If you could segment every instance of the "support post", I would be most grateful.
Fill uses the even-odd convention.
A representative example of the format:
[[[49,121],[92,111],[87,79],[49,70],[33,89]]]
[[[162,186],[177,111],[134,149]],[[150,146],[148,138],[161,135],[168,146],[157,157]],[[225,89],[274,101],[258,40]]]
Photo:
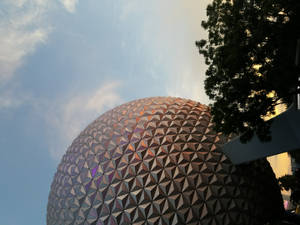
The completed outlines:
[[[298,74],[297,81],[297,85],[296,90],[297,94],[296,98],[297,100],[296,104],[297,106],[297,110],[300,110],[300,74]],[[300,60],[300,37],[297,41],[296,49],[295,64],[297,68],[299,68]]]

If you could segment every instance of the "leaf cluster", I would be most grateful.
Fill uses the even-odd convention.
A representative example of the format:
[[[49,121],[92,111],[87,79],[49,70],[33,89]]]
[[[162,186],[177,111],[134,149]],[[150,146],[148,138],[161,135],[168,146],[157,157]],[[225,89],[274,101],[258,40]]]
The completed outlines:
[[[278,182],[281,189],[286,191],[291,190],[292,194],[291,192],[290,200],[295,204],[299,204],[300,202],[300,171],[295,171],[297,172],[293,175],[285,175],[279,178],[278,177]]]
[[[216,126],[216,130],[227,134],[243,134],[241,140],[248,141],[255,132],[262,141],[270,141],[270,121],[266,123],[264,118],[275,110],[275,106],[282,103],[291,104],[296,89],[297,77],[299,70],[295,65],[295,52],[297,40],[300,35],[300,0],[214,0],[207,7],[207,20],[202,22],[202,27],[208,31],[208,40],[201,40],[196,42],[199,51],[204,57],[208,68],[206,72],[205,89],[208,96],[214,101],[211,112]]]

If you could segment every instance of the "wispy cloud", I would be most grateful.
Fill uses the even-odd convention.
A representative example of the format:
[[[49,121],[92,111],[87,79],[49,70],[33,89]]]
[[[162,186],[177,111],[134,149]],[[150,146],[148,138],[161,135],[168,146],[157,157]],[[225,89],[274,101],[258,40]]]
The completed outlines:
[[[187,1],[173,0],[171,6],[169,2],[156,0],[150,1],[128,0],[130,1],[124,1],[120,11],[120,21],[125,23],[131,19],[142,16],[144,20],[140,20],[140,32],[137,38],[138,40],[136,46],[143,50],[143,55],[147,55],[154,59],[148,65],[151,76],[155,79],[162,77],[166,77],[164,85],[167,93],[169,95],[193,99],[206,104],[210,102],[205,94],[204,89],[204,82],[206,66],[195,45],[195,41],[206,37],[206,33],[201,27],[201,20],[206,19],[206,6],[212,0],[191,0]]]
[[[153,47],[154,54],[159,54],[161,59],[163,59],[161,63],[164,67],[166,72],[166,81],[165,86],[168,95],[189,98],[207,104],[209,101],[204,91],[204,80],[206,67],[194,43],[197,40],[206,37],[206,33],[201,27],[201,20],[204,20],[206,16],[205,9],[210,0],[206,0],[200,1],[196,0],[184,1],[177,1],[177,0],[172,3],[177,5],[174,10],[169,10],[169,5],[165,4],[159,9],[157,18],[161,21],[158,26],[154,25],[150,22],[149,26],[153,26],[157,35],[154,36]],[[145,35],[145,43],[149,42],[149,37]]]
[[[122,83],[115,81],[106,83],[97,89],[87,93],[82,93],[78,96],[74,96],[59,103],[52,105],[52,109],[48,110],[49,111],[46,115],[46,119],[50,128],[52,132],[53,138],[56,138],[54,143],[51,144],[50,149],[50,153],[54,159],[60,159],[63,154],[66,150],[67,146],[70,145],[72,140],[93,120],[106,110],[110,109],[123,101],[118,93],[118,89],[121,84]],[[60,136],[60,140],[56,139]]]
[[[131,14],[136,13],[139,9],[139,5],[144,4],[136,0],[121,0],[119,4],[120,8],[120,12],[119,17],[122,21],[127,19]],[[144,7],[140,7],[141,10]]]
[[[76,9],[76,6],[78,2],[78,0],[61,0],[62,4],[64,5],[65,9],[71,13],[74,13]]]
[[[4,0],[0,2],[0,109],[13,107],[17,107],[23,103],[28,102],[28,99],[19,96],[12,84],[17,70],[25,63],[28,56],[34,53],[41,44],[46,44],[49,35],[53,29],[52,26],[47,19],[51,11],[56,8],[57,4],[55,1],[47,0],[18,0],[14,1],[8,0]],[[69,12],[74,12],[78,0],[62,0],[65,9]],[[23,97],[27,94],[23,93]]]
[[[45,42],[50,28],[46,26],[42,23],[44,13],[47,7],[47,0],[35,0],[31,1],[23,0],[21,1],[5,1],[1,4],[4,4],[3,10],[0,9],[0,18],[1,16],[0,28],[0,84],[9,81],[13,76],[16,70],[21,66],[24,61],[25,56],[35,51],[38,44]]]
[[[7,90],[0,91],[0,109],[8,109],[15,108],[19,106],[25,102],[30,102],[31,100],[31,96],[25,95],[24,96],[24,92],[21,96],[18,92],[17,94],[14,89],[5,89]]]
[[[167,95],[170,96],[188,98],[193,100],[198,101],[203,104],[208,104],[209,102],[206,96],[205,95],[203,87],[204,80],[203,76],[196,71],[198,70],[192,70],[189,68],[181,68],[180,71],[175,71],[173,72],[173,76],[168,77],[168,81],[165,86],[166,87]],[[199,68],[199,71],[201,71],[201,68]]]
[[[206,38],[207,34],[201,27],[201,21],[206,19],[206,5],[212,1],[210,0],[204,0],[202,1],[194,0],[188,1],[177,1],[178,6],[176,8],[181,10],[171,12],[166,16],[161,13],[161,17],[164,18],[164,26],[168,27],[171,31],[165,33],[164,39],[172,38],[167,33],[178,34],[172,46],[168,46],[171,51],[169,54],[173,56],[172,61],[178,66],[174,67],[169,64],[168,77],[166,87],[168,95],[178,96],[192,99],[200,102],[206,104],[210,102],[204,91],[204,83],[206,67],[202,56],[199,55],[198,50],[195,45],[195,41],[204,38]]]

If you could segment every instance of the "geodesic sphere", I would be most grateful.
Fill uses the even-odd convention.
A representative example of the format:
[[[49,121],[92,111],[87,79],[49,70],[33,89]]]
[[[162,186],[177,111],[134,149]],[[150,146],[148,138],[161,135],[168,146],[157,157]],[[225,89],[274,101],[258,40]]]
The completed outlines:
[[[67,151],[58,167],[51,188],[47,210],[47,225],[85,224],[102,225],[154,224],[167,225],[183,224],[214,225],[254,225],[261,224],[279,212],[282,207],[282,201],[273,172],[266,160],[257,161],[241,166],[234,166],[219,148],[227,142],[227,138],[213,131],[213,125],[208,107],[193,101],[184,99],[167,97],[156,97],[133,101],[115,108],[105,113],[88,126],[74,141]]]

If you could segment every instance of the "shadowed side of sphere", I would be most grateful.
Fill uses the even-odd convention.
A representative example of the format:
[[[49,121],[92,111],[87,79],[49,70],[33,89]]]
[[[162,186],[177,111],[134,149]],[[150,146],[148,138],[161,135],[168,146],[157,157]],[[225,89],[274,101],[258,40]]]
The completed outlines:
[[[265,160],[256,161],[243,166],[235,167],[220,150],[221,146],[227,142],[227,138],[217,133],[213,130],[209,108],[196,102],[184,99],[167,97],[157,97],[137,100],[119,106],[105,113],[88,126],[74,141],[67,151],[59,165],[52,184],[47,209],[47,225],[88,224],[98,225],[107,224],[192,224],[214,224],[218,225],[235,224],[252,225],[261,224],[269,219],[272,214],[277,213],[275,209],[281,209],[282,200],[271,168]],[[271,200],[264,195],[266,188],[270,194]]]

